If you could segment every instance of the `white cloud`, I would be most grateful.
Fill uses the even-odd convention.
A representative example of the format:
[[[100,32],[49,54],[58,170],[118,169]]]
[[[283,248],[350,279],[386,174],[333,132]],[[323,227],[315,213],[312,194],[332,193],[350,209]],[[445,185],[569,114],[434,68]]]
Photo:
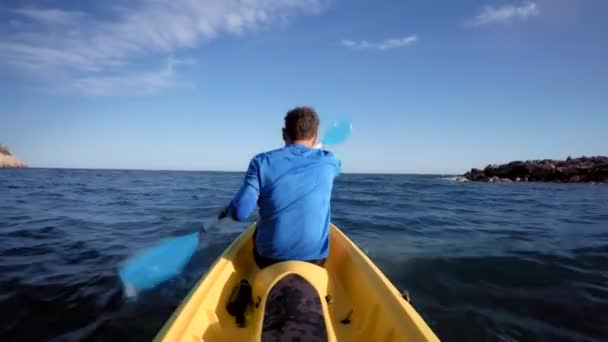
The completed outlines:
[[[356,50],[370,49],[379,50],[386,50],[400,48],[408,46],[413,44],[418,41],[417,35],[412,35],[399,38],[387,39],[377,42],[369,42],[365,40],[357,41],[349,40],[345,39],[341,41],[341,44],[346,47]]]
[[[298,13],[317,13],[325,9],[327,0],[140,0],[135,7],[116,9],[113,18],[98,18],[92,13],[76,12],[53,8],[26,7],[10,10],[22,19],[19,25],[4,25],[0,35],[0,66],[18,67],[35,75],[61,75],[88,94],[116,93],[110,90],[112,83],[120,84],[122,89],[146,87],[153,91],[174,85],[177,77],[174,60],[169,68],[133,73],[132,66],[142,59],[154,58],[161,61],[200,46],[204,42],[226,34],[241,34],[277,23],[282,23]],[[85,85],[95,90],[85,91]]]
[[[50,24],[67,24],[72,22],[75,20],[82,18],[85,14],[81,12],[71,11],[65,11],[57,9],[45,9],[34,7],[24,7],[22,8],[15,9],[11,12],[24,17],[33,20]]]
[[[505,5],[501,7],[485,6],[480,14],[473,19],[469,24],[469,26],[479,26],[494,23],[504,23],[516,20],[524,20],[531,17],[538,16],[540,12],[538,5],[533,2],[527,2],[518,6],[516,5]]]
[[[194,59],[177,60],[179,59],[168,58],[163,67],[157,70],[150,70],[138,72],[129,72],[110,75],[86,76],[80,78],[70,85],[70,87],[84,94],[94,96],[116,96],[128,94],[131,95],[146,95],[158,93],[164,89],[172,87],[180,83],[177,77],[175,67],[179,65],[189,65],[197,63]]]

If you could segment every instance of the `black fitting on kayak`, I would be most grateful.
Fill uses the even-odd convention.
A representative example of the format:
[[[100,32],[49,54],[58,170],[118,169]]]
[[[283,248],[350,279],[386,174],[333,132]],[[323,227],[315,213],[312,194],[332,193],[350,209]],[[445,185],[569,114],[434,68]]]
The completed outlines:
[[[402,296],[409,304],[411,301],[410,295],[408,290],[404,289],[402,292]]]
[[[325,299],[327,303],[328,304],[332,304],[334,300],[332,296],[331,295],[327,295],[326,294]]]
[[[348,313],[346,317],[342,321],[341,319],[341,323],[346,325],[351,323],[351,319],[350,319],[353,313],[353,309],[351,309]]]
[[[252,297],[252,290],[251,286],[247,280],[243,279],[233,290],[229,301],[226,307],[229,314],[236,317],[236,324],[240,327],[244,327],[249,319],[251,315]]]

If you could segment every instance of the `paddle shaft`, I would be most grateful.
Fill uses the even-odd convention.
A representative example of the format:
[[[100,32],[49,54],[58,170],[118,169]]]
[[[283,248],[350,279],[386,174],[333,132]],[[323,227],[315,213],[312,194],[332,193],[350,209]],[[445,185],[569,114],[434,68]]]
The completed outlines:
[[[138,291],[151,288],[163,281],[171,278],[181,272],[198,248],[203,233],[208,231],[217,225],[226,217],[230,216],[228,212],[204,219],[201,229],[197,232],[181,236],[165,239],[157,244],[138,253],[125,262],[118,270],[118,274],[127,292],[127,296],[135,296]],[[321,143],[326,146],[342,143],[349,137],[352,127],[349,121],[342,121],[331,126],[326,133]]]

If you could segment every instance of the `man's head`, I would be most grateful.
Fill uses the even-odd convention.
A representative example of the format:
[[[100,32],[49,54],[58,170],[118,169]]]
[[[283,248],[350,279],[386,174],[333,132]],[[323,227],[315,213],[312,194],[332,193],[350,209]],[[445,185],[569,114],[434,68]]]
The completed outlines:
[[[316,143],[318,135],[318,130],[320,121],[314,109],[309,107],[296,107],[288,112],[285,117],[285,126],[283,129],[283,138],[286,144],[291,144],[296,143],[305,145],[312,148]]]

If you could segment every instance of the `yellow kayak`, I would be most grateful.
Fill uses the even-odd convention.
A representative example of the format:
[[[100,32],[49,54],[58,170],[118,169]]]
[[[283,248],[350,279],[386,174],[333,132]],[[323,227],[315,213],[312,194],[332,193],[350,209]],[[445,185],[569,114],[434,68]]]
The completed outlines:
[[[373,263],[350,239],[335,226],[331,225],[330,240],[330,253],[324,268],[310,263],[299,261],[280,262],[260,270],[254,262],[252,237],[255,228],[253,224],[231,244],[188,295],[156,337],[154,341],[276,341],[280,340],[329,341],[438,341],[437,337],[416,311]]]

